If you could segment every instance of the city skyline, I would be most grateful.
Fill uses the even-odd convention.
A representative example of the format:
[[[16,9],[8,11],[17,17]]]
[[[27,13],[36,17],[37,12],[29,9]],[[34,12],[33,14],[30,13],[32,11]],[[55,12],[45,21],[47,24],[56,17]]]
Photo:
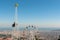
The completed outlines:
[[[30,25],[28,24],[33,25],[38,25],[36,26],[40,25],[38,26],[49,27],[60,27],[60,0],[0,0],[0,6],[1,4],[0,9],[0,27],[2,24],[2,27],[4,23],[4,25],[11,24],[14,22],[15,7],[14,6],[16,2],[19,4],[18,11],[18,20],[19,24],[26,25]]]

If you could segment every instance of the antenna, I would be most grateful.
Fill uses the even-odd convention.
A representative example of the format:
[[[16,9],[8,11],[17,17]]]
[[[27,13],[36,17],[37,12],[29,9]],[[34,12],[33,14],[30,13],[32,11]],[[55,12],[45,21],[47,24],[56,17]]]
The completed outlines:
[[[14,39],[14,37],[18,38],[18,35],[16,34],[18,31],[17,32],[18,28],[17,30],[18,22],[18,3],[15,4],[15,9],[14,20],[14,24],[13,22],[12,27],[14,27],[12,33],[12,39]]]
[[[18,21],[18,9],[17,11],[18,7],[18,3],[16,3],[15,6],[15,23],[19,22]]]
[[[18,24],[18,3],[16,3],[15,6],[15,11],[14,22],[12,25],[12,27],[16,27]]]

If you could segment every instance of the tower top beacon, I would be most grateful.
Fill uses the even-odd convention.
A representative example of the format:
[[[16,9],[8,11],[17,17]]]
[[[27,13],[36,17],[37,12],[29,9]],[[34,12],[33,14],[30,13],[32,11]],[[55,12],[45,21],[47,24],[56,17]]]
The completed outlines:
[[[18,7],[19,4],[17,3],[15,3],[15,7]]]

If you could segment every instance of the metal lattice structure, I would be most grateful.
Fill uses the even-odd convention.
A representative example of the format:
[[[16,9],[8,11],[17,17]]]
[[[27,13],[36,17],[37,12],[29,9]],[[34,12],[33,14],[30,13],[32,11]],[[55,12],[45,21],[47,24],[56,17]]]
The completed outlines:
[[[29,40],[35,40],[35,34],[37,30],[37,27],[33,26],[34,25],[30,26],[30,25],[26,27],[26,29],[28,32],[28,36],[29,34],[28,39]]]
[[[12,33],[12,39],[14,40],[18,38],[18,33],[17,35],[18,31],[18,27],[17,29],[18,25],[18,3],[16,3],[15,6],[15,11],[14,22],[12,25],[13,28]]]

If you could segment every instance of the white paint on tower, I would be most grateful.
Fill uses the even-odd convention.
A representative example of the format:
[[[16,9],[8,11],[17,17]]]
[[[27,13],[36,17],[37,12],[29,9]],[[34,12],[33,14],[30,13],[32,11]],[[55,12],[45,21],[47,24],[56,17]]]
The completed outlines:
[[[16,6],[15,9],[15,23],[18,23],[18,13],[17,15],[18,11]]]
[[[15,40],[14,37],[17,38],[18,38],[19,34],[18,33],[18,3],[16,3],[15,6],[15,14],[14,18],[13,29],[12,34],[12,38]]]

